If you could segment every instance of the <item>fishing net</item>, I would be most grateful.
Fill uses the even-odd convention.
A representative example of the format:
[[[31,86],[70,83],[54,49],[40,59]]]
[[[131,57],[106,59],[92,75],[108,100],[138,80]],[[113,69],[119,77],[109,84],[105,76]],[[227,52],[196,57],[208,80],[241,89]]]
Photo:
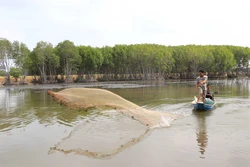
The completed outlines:
[[[75,127],[73,131],[71,131],[69,135],[50,149],[49,153],[51,154],[56,151],[60,152],[64,154],[74,154],[87,156],[93,158],[104,159],[109,158],[117,154],[123,150],[130,147],[134,145],[143,139],[150,134],[151,130],[137,121],[130,118],[114,110],[108,110],[100,114],[96,114],[85,118],[84,122]]]
[[[62,104],[74,109],[86,110],[91,109],[106,110],[110,109],[114,109],[119,112],[134,119],[138,121],[144,125],[152,128],[168,126],[170,125],[170,122],[178,117],[178,115],[173,114],[165,112],[153,111],[143,108],[117,95],[109,91],[103,89],[87,88],[70,88],[57,92],[50,91],[47,93],[51,94],[58,103]]]
[[[49,91],[49,94],[53,96],[56,101],[61,104],[74,109],[86,110],[93,109],[100,111],[102,111],[84,118],[83,123],[79,124],[70,134],[50,149],[49,154],[58,151],[67,154],[75,153],[75,154],[88,156],[94,158],[108,158],[137,143],[147,136],[151,131],[151,129],[159,127],[169,126],[171,121],[179,117],[177,115],[169,113],[149,110],[141,107],[109,91],[103,89],[85,88],[70,88],[57,92]]]

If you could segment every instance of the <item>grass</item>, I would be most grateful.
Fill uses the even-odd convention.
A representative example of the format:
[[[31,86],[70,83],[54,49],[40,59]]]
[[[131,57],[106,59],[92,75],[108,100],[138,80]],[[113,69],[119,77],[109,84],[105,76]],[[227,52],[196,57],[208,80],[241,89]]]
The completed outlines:
[[[27,83],[31,83],[33,79],[33,76],[26,76],[25,81]],[[0,76],[0,84],[3,84],[5,82],[5,78],[7,77],[4,76]],[[14,77],[12,77],[10,78],[12,83],[15,83],[16,81]],[[19,77],[17,81],[19,83],[21,79],[21,77]],[[36,76],[38,80],[39,77],[40,76]]]

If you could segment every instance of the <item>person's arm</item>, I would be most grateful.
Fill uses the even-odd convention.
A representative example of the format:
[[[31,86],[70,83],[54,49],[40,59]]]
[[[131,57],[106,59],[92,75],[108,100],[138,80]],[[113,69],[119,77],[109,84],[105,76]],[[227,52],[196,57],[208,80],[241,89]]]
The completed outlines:
[[[204,81],[199,82],[202,84],[203,84],[207,82],[207,76],[206,76]]]

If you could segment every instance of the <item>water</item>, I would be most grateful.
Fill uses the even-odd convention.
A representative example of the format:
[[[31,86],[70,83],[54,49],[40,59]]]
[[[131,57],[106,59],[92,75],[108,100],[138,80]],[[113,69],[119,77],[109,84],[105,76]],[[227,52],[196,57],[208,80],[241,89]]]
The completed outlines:
[[[209,166],[214,165],[224,167],[237,166],[246,167],[250,166],[250,81],[245,79],[233,80],[210,81],[212,92],[216,91],[215,97],[217,105],[212,111],[202,112],[194,111],[191,105],[195,91],[194,82],[160,83],[119,83],[91,85],[74,85],[78,87],[84,86],[93,87],[99,86],[107,89],[121,96],[134,103],[149,109],[179,114],[186,116],[173,122],[170,127],[147,131],[144,126],[133,120],[111,111],[101,115],[98,111],[87,112],[71,110],[54,102],[46,91],[52,87],[22,87],[0,88],[0,167],[59,166],[63,167],[70,166],[181,166]]]

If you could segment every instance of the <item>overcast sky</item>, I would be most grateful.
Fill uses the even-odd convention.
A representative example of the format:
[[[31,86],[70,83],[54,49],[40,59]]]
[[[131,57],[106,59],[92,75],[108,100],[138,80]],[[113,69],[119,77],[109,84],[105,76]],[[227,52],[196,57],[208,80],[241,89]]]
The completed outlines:
[[[169,45],[203,44],[201,45],[212,44],[221,45],[221,44],[245,46],[250,47],[250,5],[247,0],[0,0],[0,36],[8,39],[12,41],[17,40],[24,42],[31,50],[35,47],[37,42],[42,40],[50,42],[55,45],[62,41],[67,39],[72,41],[77,45],[81,45],[102,46],[107,45],[112,46],[117,44],[153,43]]]

